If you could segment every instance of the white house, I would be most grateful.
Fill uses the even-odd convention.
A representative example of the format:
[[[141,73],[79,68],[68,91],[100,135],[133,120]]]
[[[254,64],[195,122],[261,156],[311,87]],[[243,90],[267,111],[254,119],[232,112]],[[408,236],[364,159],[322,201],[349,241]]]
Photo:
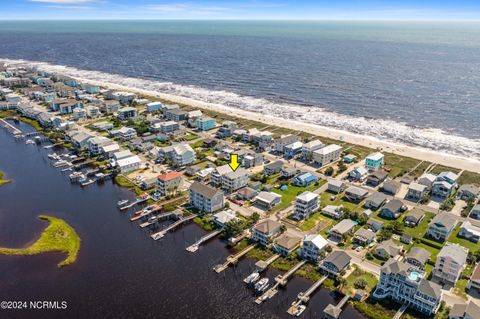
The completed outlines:
[[[334,144],[332,144],[313,151],[313,161],[320,166],[323,166],[333,162],[339,159],[342,151],[342,147],[338,145]]]
[[[319,195],[309,191],[305,191],[296,197],[293,218],[297,220],[301,220],[309,218],[312,214],[318,211],[320,204]]]
[[[311,234],[305,236],[303,240],[301,249],[299,250],[298,255],[302,258],[314,263],[318,263],[322,256],[322,251],[323,253],[328,245],[327,240],[320,235],[316,234]]]

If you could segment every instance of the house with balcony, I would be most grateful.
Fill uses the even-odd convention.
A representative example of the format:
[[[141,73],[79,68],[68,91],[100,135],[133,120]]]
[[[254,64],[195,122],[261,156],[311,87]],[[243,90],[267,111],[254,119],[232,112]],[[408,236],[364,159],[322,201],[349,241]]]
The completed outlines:
[[[344,219],[339,222],[339,223],[335,225],[328,231],[329,235],[329,239],[338,242],[342,242],[353,233],[354,228],[357,224],[357,223],[350,219]]]
[[[320,266],[320,272],[331,277],[336,277],[342,275],[345,271],[349,269],[351,260],[351,258],[348,254],[343,251],[333,251],[324,259]]]
[[[394,258],[398,256],[403,250],[403,246],[397,245],[393,240],[389,239],[380,243],[380,244],[375,247],[375,255],[382,259],[386,260],[390,258]]]
[[[183,183],[182,174],[176,171],[172,171],[160,175],[157,177],[156,186],[157,191],[160,195],[161,196],[165,196],[174,193],[182,186]]]
[[[247,186],[248,182],[249,176],[248,172],[244,169],[242,168],[238,168],[237,170],[229,172],[229,173],[223,175],[222,178],[222,189],[228,193],[230,193],[238,190],[246,186]]]
[[[449,313],[448,319],[475,319],[480,318],[480,305],[471,299],[467,304],[461,303],[463,304],[454,304]]]
[[[283,161],[279,160],[276,161],[265,165],[264,170],[264,175],[266,176],[270,176],[279,173],[282,169],[284,164]]]
[[[437,176],[435,181],[432,185],[432,196],[443,198],[449,197],[458,185],[457,184],[458,175],[452,172],[442,172]]]
[[[468,249],[460,245],[447,242],[442,248],[438,254],[436,261],[435,266],[432,272],[432,278],[438,282],[443,285],[447,284],[448,285],[454,286],[464,269],[466,264],[468,253]]]
[[[425,185],[429,191],[430,191],[437,177],[436,175],[429,173],[424,173],[418,178],[417,183],[422,184],[420,185]]]
[[[256,242],[260,245],[264,247],[268,247],[272,243],[274,239],[282,233],[283,225],[275,220],[270,219],[266,219],[261,221],[252,227],[252,241]]]
[[[365,167],[367,170],[374,171],[378,170],[382,168],[384,164],[384,156],[381,152],[377,152],[369,155],[365,158]]]
[[[181,110],[178,108],[174,108],[176,109],[166,110],[165,112],[165,116],[167,120],[169,120],[177,122],[182,122],[187,120],[188,112]]]
[[[196,181],[192,183],[189,189],[189,201],[191,206],[203,212],[210,213],[220,210],[224,208],[224,193],[214,188]]]
[[[321,260],[324,253],[328,245],[327,240],[320,235],[316,234],[309,234],[304,237],[302,242],[302,246],[298,253],[301,258],[313,263],[316,264]]]
[[[185,143],[180,143],[182,144],[178,144],[161,148],[158,151],[158,155],[157,159],[161,162],[166,161],[170,161],[174,165],[178,167],[182,167],[194,163],[196,159],[196,153],[190,145]]]
[[[427,193],[428,195],[428,187],[422,184],[416,183],[417,182],[412,182],[408,187],[406,198],[409,200],[417,202],[421,200]]]
[[[331,179],[329,180],[328,181],[327,190],[332,193],[337,194],[338,194],[342,193],[345,189],[345,184],[343,181],[335,179]]]
[[[297,220],[303,220],[309,218],[313,214],[320,208],[320,204],[319,195],[315,193],[309,191],[305,191],[297,196],[295,202],[294,208],[294,212],[292,217]]]
[[[294,234],[288,232],[284,232],[284,233],[278,236],[275,240],[273,246],[273,250],[279,254],[284,257],[288,257],[290,255],[300,246],[301,238],[302,237],[299,237]]]
[[[354,186],[349,186],[345,192],[345,195],[346,199],[352,202],[358,203],[365,199],[368,196],[369,192],[365,189]]]
[[[333,162],[334,162],[339,159],[342,152],[342,147],[338,145],[334,144],[330,144],[330,145],[320,148],[314,151],[313,152],[313,162],[320,166],[324,166]]]
[[[457,194],[457,198],[458,198],[465,201],[474,200],[477,198],[480,193],[480,188],[472,184],[464,184],[459,187]]]
[[[301,154],[302,159],[306,162],[311,162],[313,159],[313,152],[324,147],[325,145],[319,140],[313,140],[311,141],[303,144]]]
[[[429,260],[431,256],[430,252],[424,248],[420,247],[412,247],[405,255],[405,262],[409,264],[418,269],[424,270],[426,265]]]
[[[296,186],[301,187],[307,187],[313,184],[318,181],[318,177],[308,172],[296,176],[293,180],[293,184]]]
[[[430,223],[427,231],[426,236],[438,241],[445,241],[450,235],[455,227],[457,223],[456,219],[448,213],[439,213],[434,217]]]
[[[469,214],[469,217],[473,219],[479,220],[480,218],[480,204],[476,204],[471,210]]]
[[[270,210],[277,205],[281,203],[282,196],[276,193],[272,192],[261,191],[258,194],[254,199],[254,204],[259,207],[266,210]]]
[[[215,128],[216,127],[216,123],[215,119],[208,117],[198,117],[195,122],[195,126],[198,130],[203,131],[207,131]]]
[[[388,176],[388,172],[384,171],[383,169],[379,169],[379,170],[374,171],[369,175],[367,177],[367,184],[368,184],[375,187],[379,185],[384,182],[387,178]]]
[[[470,221],[466,220],[461,224],[460,230],[458,234],[458,237],[464,238],[472,242],[477,243],[479,242],[480,238],[480,226],[478,225],[472,224]]]
[[[442,291],[441,286],[426,279],[427,277],[425,273],[415,267],[391,258],[381,268],[380,279],[373,294],[374,299],[389,299],[401,305],[406,305],[407,307],[429,316],[434,315],[440,307],[442,296]]]
[[[290,135],[286,135],[279,138],[274,141],[274,151],[280,154],[284,154],[285,152],[285,148],[286,146],[299,141],[299,139],[297,136],[289,134]]]
[[[354,180],[362,181],[362,182],[366,179],[368,175],[368,171],[366,168],[362,167],[358,167],[354,169],[349,173],[349,177]]]
[[[470,291],[473,290],[474,290],[478,293],[480,293],[480,264],[477,264],[471,276],[466,288]]]

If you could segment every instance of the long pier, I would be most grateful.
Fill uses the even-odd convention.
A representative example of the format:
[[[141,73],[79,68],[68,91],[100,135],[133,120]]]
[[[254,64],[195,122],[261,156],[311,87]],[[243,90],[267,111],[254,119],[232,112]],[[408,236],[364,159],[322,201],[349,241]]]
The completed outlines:
[[[283,275],[278,275],[275,279],[276,283],[268,290],[262,295],[258,297],[255,301],[258,305],[265,301],[272,298],[273,297],[278,293],[278,290],[279,286],[285,286],[292,275],[304,265],[305,265],[306,261],[302,260],[292,267],[288,272]]]
[[[140,212],[140,213],[135,216],[129,219],[132,221],[132,222],[140,219],[144,217],[154,213],[162,209],[162,207],[158,205],[155,205],[158,207],[154,207],[150,209],[145,209]]]
[[[187,247],[186,250],[190,252],[196,252],[199,248],[200,245],[212,238],[220,234],[223,230],[221,228],[220,230],[216,230],[209,233],[200,238],[200,239],[193,244]]]
[[[262,272],[263,271],[271,264],[277,259],[280,257],[280,254],[274,254],[266,260],[261,260],[257,262],[256,263],[255,265],[258,272]]]
[[[180,219],[166,228],[162,230],[151,235],[151,238],[155,240],[158,240],[164,237],[169,231],[174,229],[184,223],[195,218],[196,216],[197,215],[193,215],[183,218]]]
[[[138,204],[142,203],[146,201],[151,197],[149,195],[149,197],[137,199],[136,201],[129,204],[125,206],[123,206],[118,209],[122,210],[125,210],[134,206]]]
[[[231,264],[235,264],[239,259],[245,255],[250,251],[256,246],[256,244],[252,244],[236,254],[228,256],[226,262],[223,264],[217,265],[213,268],[216,273],[220,273],[227,269]]]
[[[9,123],[5,120],[4,119],[0,119],[0,124],[9,130],[12,134],[16,136],[20,136],[22,135],[22,131],[16,127]]]
[[[313,294],[323,283],[328,277],[329,276],[324,276],[317,281],[304,292],[300,292],[297,297],[297,300],[292,303],[292,306],[286,311],[291,315],[295,315],[300,305],[308,303],[310,299],[311,294]]]
[[[402,306],[397,312],[393,318],[394,319],[400,319],[401,317],[407,309],[408,308],[408,304],[406,301]]]

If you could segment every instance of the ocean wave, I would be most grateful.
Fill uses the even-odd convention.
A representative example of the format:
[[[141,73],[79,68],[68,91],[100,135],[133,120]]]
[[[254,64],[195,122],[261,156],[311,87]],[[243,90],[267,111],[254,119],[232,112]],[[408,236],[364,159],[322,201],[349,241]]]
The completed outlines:
[[[333,128],[385,141],[404,145],[418,147],[472,159],[480,159],[480,139],[471,139],[461,136],[451,134],[440,129],[433,128],[427,129],[410,126],[404,123],[391,120],[356,117],[340,114],[315,106],[304,106],[292,104],[275,103],[266,99],[243,96],[236,93],[218,90],[210,90],[194,86],[129,77],[123,75],[90,70],[84,70],[72,67],[51,64],[44,62],[2,59],[8,63],[27,63],[47,72],[64,74],[72,77],[124,86],[156,93],[160,93],[192,99],[201,102],[224,106],[226,110],[230,108],[253,112],[284,119],[288,119],[321,126],[329,128]]]

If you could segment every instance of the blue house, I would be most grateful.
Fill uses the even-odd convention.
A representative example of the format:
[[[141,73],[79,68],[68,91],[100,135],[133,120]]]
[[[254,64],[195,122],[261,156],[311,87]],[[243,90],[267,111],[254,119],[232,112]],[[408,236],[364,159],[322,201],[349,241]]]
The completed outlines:
[[[85,91],[90,94],[94,94],[99,93],[100,89],[99,86],[95,85],[86,84],[85,87]]]
[[[295,186],[301,187],[305,187],[309,186],[314,183],[318,180],[318,177],[308,172],[306,173],[304,173],[294,178],[293,182]]]
[[[284,147],[284,156],[287,158],[291,158],[302,151],[303,143],[301,142],[294,142]]]
[[[152,102],[147,104],[147,111],[150,112],[154,112],[159,111],[161,110],[163,106],[161,102]]]
[[[65,79],[64,84],[65,84],[71,87],[75,87],[79,84],[78,83],[75,79],[69,78],[70,79]]]
[[[216,122],[213,118],[205,117],[201,117],[196,120],[195,125],[199,130],[204,131],[206,131],[215,128],[216,124]]]

